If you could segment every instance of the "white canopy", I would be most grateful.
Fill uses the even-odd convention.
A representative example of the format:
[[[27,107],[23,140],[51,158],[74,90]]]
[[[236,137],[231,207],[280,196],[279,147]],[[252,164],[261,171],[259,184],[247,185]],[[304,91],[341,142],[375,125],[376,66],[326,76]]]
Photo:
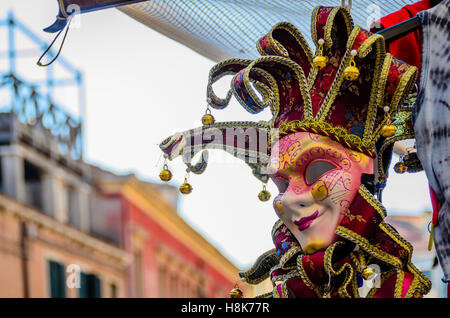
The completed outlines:
[[[322,0],[318,1],[300,0],[179,0],[175,1],[161,0],[150,0],[131,5],[119,7],[121,11],[151,28],[192,49],[200,54],[217,62],[231,57],[248,58],[255,58],[259,56],[256,49],[256,41],[270,30],[272,26],[281,21],[287,21],[296,25],[302,32],[307,40],[310,40],[310,27],[311,15],[313,8],[320,5],[327,6],[340,6],[346,1],[334,0]],[[354,23],[366,29],[374,21],[415,1],[401,0],[384,1],[376,0],[357,0],[349,2]]]

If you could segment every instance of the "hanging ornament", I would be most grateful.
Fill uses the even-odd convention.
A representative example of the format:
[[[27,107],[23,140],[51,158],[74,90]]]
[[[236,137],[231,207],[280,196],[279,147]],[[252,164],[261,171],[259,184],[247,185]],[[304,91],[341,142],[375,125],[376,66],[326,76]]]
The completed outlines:
[[[193,187],[187,182],[188,176],[188,174],[187,174],[184,180],[184,183],[180,186],[179,190],[181,193],[186,195],[191,193],[193,189]]]
[[[211,113],[211,111],[208,106],[206,110],[204,115],[202,116],[201,120],[203,125],[206,126],[210,126],[215,123],[215,119]]]
[[[326,66],[328,62],[328,58],[325,56],[323,56],[323,47],[324,41],[323,39],[319,39],[318,42],[319,46],[318,50],[318,54],[315,58],[314,56],[313,63],[314,67],[319,68],[321,71]]]
[[[362,271],[361,276],[362,276],[364,280],[368,280],[375,272],[375,269],[370,267],[367,267]]]
[[[240,289],[237,283],[236,283],[234,287],[230,292],[230,297],[233,298],[243,298],[243,293]]]
[[[347,80],[353,81],[359,78],[360,72],[358,68],[356,66],[356,62],[355,64],[354,57],[356,56],[357,52],[356,50],[351,50],[351,55],[350,66],[349,66],[344,69],[343,77]]]
[[[168,159],[165,159],[163,167],[163,169],[160,173],[159,176],[161,180],[167,182],[171,180],[173,175],[172,174],[170,170],[168,169],[167,160]]]
[[[266,190],[266,186],[264,185],[263,184],[263,189],[260,193],[259,191],[258,197],[260,201],[265,202],[269,200],[271,196],[270,192]]]
[[[381,132],[382,136],[388,138],[386,137],[391,137],[395,135],[396,131],[396,127],[393,125],[392,125],[390,116],[389,111],[390,110],[389,106],[384,106],[386,124],[382,127]]]
[[[408,169],[408,167],[403,163],[405,162],[401,161],[397,163],[394,166],[394,171],[400,174],[401,174],[405,173]]]

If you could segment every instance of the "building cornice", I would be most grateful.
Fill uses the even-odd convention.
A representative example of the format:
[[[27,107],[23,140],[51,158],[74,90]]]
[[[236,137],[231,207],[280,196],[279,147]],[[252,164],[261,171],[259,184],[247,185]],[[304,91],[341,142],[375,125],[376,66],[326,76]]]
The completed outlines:
[[[240,279],[237,274],[240,269],[222,254],[209,242],[200,234],[189,225],[183,218],[179,216],[176,210],[169,204],[165,200],[156,190],[153,190],[149,187],[141,187],[140,180],[133,176],[124,181],[114,182],[112,181],[99,183],[100,188],[107,194],[120,194],[137,206],[180,241],[187,246],[202,258],[210,263],[225,277],[229,277],[236,276],[236,280]]]
[[[129,263],[129,254],[124,250],[111,244],[102,241],[82,231],[61,222],[35,209],[1,194],[0,195],[0,213],[7,213],[17,217],[38,227],[42,227],[60,235],[65,238],[87,248],[111,258],[115,261],[125,265]]]

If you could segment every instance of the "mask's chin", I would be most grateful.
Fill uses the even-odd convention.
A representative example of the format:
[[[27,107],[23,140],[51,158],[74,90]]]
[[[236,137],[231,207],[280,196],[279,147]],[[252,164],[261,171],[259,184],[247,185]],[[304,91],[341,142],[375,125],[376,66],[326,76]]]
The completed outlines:
[[[332,242],[334,238],[335,234],[335,230],[331,233],[324,233],[323,228],[322,230],[320,224],[312,224],[307,230],[301,231],[298,226],[291,221],[290,220],[286,220],[288,224],[285,223],[302,249],[305,254],[313,254],[320,250],[327,248]]]

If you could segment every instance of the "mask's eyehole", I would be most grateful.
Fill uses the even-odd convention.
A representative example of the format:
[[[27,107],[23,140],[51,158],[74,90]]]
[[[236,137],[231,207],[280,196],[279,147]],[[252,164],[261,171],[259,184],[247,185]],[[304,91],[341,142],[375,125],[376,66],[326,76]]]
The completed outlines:
[[[324,174],[332,170],[337,168],[336,166],[331,163],[327,161],[316,161],[309,165],[306,171],[306,175],[305,176],[307,185],[308,184],[312,184]]]

